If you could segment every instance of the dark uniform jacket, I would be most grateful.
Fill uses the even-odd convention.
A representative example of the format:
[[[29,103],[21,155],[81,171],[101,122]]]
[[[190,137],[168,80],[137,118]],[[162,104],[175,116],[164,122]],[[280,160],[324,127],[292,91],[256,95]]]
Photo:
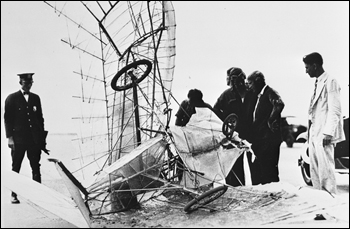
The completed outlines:
[[[28,102],[26,100],[20,89],[19,91],[11,94],[6,98],[5,103],[5,109],[4,118],[6,134],[7,138],[12,136],[15,144],[25,144],[29,143],[34,142],[41,145],[44,140],[44,120],[42,112],[41,102],[39,96],[35,94],[30,92]]]

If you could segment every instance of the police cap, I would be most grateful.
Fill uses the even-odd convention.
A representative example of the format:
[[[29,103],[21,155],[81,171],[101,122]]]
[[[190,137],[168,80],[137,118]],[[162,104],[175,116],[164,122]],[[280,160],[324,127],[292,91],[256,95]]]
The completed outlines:
[[[21,79],[27,81],[33,81],[33,77],[31,77],[35,74],[33,73],[20,73],[22,74],[17,74],[20,78]]]

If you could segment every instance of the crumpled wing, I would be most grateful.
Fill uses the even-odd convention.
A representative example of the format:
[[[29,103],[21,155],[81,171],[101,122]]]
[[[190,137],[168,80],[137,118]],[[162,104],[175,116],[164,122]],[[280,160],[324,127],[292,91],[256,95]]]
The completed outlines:
[[[169,127],[174,138],[174,143],[178,153],[188,169],[198,172],[203,175],[198,176],[185,172],[183,182],[185,186],[190,188],[207,184],[215,181],[219,181],[225,179],[237,159],[245,150],[237,147],[229,148],[224,148],[222,144],[226,138],[222,131],[222,122],[209,108],[196,108],[196,114],[192,115],[191,119],[185,127],[173,126]]]
[[[84,218],[74,201],[66,196],[46,186],[34,181],[27,177],[12,171],[1,171],[3,174],[2,179],[2,183],[5,187],[23,197],[29,201],[42,208],[73,224],[79,227],[84,228],[91,227],[88,223]]]

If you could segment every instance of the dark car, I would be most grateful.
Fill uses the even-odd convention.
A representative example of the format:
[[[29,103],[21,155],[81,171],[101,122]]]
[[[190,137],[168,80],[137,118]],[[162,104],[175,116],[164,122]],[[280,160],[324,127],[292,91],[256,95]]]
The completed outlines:
[[[292,119],[296,117],[294,116],[285,116],[281,118],[281,124],[283,141],[285,141],[287,146],[291,148],[295,142],[300,142],[302,143],[303,141],[298,139],[297,141],[297,138],[299,135],[307,130],[307,127],[303,125],[297,124],[292,124],[287,121],[294,120]]]

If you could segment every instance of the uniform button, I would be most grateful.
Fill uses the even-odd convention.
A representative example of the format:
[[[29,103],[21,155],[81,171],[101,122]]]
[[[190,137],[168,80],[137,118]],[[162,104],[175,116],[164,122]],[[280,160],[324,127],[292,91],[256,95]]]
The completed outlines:
[[[29,115],[29,113],[26,114]]]
[[[32,127],[32,125],[29,126]]]

